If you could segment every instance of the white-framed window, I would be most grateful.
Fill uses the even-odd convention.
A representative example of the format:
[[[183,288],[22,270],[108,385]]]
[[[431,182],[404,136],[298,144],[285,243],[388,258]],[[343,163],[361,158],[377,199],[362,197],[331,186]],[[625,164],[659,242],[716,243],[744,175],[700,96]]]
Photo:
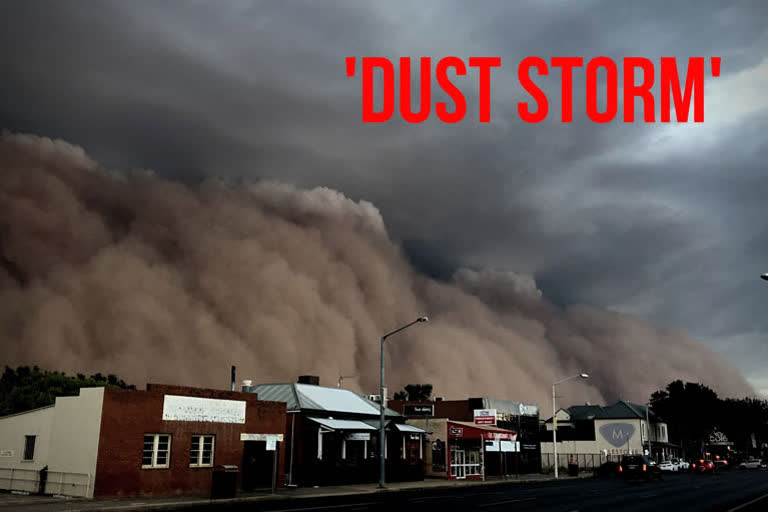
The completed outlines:
[[[190,457],[190,467],[209,467],[213,466],[215,439],[214,435],[193,435],[191,440]]]
[[[142,468],[146,469],[155,468],[168,468],[170,460],[171,438],[171,434],[144,434],[144,441],[142,463]]]

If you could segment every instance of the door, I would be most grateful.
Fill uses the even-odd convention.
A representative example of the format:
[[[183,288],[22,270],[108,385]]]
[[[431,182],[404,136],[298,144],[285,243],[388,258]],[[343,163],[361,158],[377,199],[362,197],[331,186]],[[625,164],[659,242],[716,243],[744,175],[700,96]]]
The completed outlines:
[[[455,450],[456,476],[457,479],[466,479],[466,458],[464,450]]]
[[[272,487],[272,477],[274,460],[273,459],[277,451],[266,450],[266,441],[245,441],[244,443],[241,486],[243,490],[268,489]]]

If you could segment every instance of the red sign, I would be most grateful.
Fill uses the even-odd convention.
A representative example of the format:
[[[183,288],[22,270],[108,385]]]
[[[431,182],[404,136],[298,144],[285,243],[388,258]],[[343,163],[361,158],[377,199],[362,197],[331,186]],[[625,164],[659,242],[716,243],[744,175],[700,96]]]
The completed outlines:
[[[463,434],[463,428],[459,427],[451,426],[449,430],[449,434],[452,436],[456,436],[461,437]]]
[[[513,440],[514,434],[510,433],[490,432],[484,432],[484,438],[488,440]]]
[[[480,410],[474,410],[474,423],[478,425],[496,425],[496,409],[484,409]]]

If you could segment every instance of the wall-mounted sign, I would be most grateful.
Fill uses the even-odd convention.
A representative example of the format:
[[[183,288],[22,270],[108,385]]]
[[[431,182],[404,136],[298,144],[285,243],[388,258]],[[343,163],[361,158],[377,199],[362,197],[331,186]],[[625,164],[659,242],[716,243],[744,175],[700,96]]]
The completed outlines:
[[[416,441],[420,440],[420,434],[415,434],[411,433],[413,434],[409,434],[409,439],[412,440],[416,440]]]
[[[12,450],[0,450],[0,457],[13,457],[14,455],[14,451]]]
[[[538,416],[539,414],[538,407],[534,405],[528,404],[523,404],[521,403],[519,408],[520,410],[520,414],[524,416]]]
[[[474,412],[474,423],[480,425],[496,425],[496,409],[475,409]]]
[[[514,441],[516,438],[516,434],[514,433],[486,432],[484,432],[483,437],[487,440],[503,440]]]
[[[240,401],[183,396],[165,395],[164,400],[162,420],[167,421],[177,421],[223,423],[235,423],[244,424],[246,413],[246,401]]]
[[[463,428],[461,427],[451,426],[449,429],[449,435],[454,436],[460,437],[463,436]]]
[[[369,441],[370,439],[370,433],[350,433],[346,435],[346,440]]]
[[[421,416],[425,416],[434,417],[434,405],[426,405],[406,404],[403,409],[403,413],[405,417]]]
[[[526,450],[537,450],[539,449],[538,445],[532,444],[526,444],[522,445],[522,448]]]
[[[276,449],[276,435],[271,434],[266,436],[266,450],[269,451],[275,451]]]
[[[274,436],[277,442],[283,442],[283,434],[266,434],[244,433],[240,433],[240,441],[267,441],[270,436]]]
[[[715,431],[709,435],[709,445],[729,445],[731,444],[723,432]]]
[[[618,448],[626,445],[633,435],[635,431],[635,425],[628,423],[608,423],[600,426],[599,431],[603,438],[612,445]]]

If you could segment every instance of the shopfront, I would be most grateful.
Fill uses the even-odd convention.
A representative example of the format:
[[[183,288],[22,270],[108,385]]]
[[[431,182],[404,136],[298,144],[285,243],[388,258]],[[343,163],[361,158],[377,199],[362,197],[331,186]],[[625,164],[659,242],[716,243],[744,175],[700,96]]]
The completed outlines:
[[[447,433],[447,455],[448,465],[446,473],[449,479],[484,479],[490,474],[503,474],[497,470],[489,473],[488,469],[492,467],[496,469],[503,467],[505,463],[506,453],[516,452],[516,432],[467,422],[446,421]]]

